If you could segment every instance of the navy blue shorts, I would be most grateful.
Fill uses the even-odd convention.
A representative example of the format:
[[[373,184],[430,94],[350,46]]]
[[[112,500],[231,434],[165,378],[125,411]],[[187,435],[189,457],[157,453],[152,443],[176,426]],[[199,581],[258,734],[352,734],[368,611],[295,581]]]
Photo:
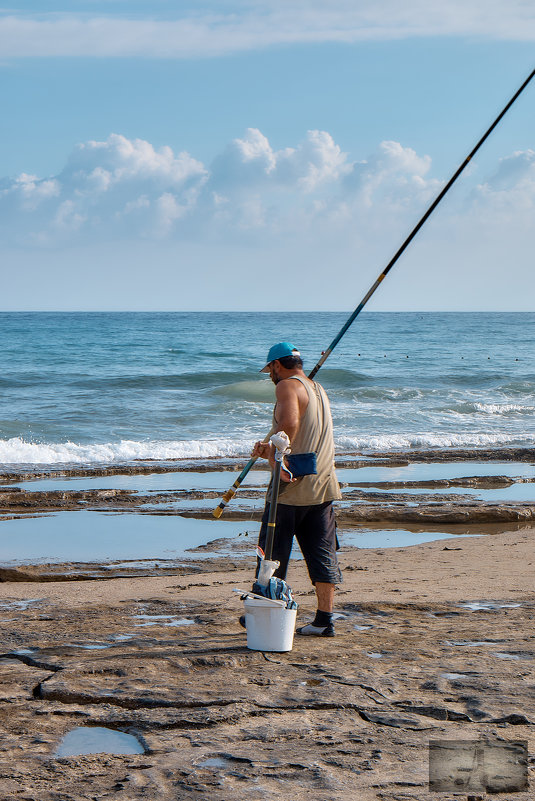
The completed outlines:
[[[336,553],[339,546],[336,534],[336,525],[332,500],[322,504],[307,506],[295,506],[278,504],[277,511],[275,533],[272,558],[281,563],[274,575],[285,580],[294,537],[295,535],[306,563],[312,583],[321,582],[336,584],[341,583],[342,577]],[[269,503],[267,503],[263,515],[259,538],[260,548],[265,549],[267,525],[269,514]]]

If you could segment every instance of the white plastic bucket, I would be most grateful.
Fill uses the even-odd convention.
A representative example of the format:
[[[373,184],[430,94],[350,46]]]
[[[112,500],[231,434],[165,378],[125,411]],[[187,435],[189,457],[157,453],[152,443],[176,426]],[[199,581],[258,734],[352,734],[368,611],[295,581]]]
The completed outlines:
[[[269,599],[247,597],[244,601],[246,621],[247,647],[252,650],[280,652],[292,650],[296,619],[297,609],[288,609],[284,606]]]

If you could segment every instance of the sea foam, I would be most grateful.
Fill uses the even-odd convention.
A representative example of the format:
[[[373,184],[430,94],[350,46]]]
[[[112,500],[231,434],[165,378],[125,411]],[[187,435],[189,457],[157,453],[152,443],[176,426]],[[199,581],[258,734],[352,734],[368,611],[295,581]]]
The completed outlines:
[[[506,433],[486,433],[469,431],[461,433],[457,432],[431,432],[417,433],[352,436],[342,436],[337,439],[338,450],[355,451],[365,450],[370,451],[391,451],[424,448],[438,449],[443,448],[490,448],[504,446],[526,446],[526,438],[516,438]]]
[[[127,463],[137,460],[154,460],[158,461],[232,457],[248,458],[254,443],[253,439],[232,439],[228,438],[184,441],[145,441],[123,440],[115,443],[81,444],[72,442],[58,443],[46,443],[28,442],[20,438],[12,438],[8,440],[0,440],[0,463],[5,465],[24,464],[54,465],[61,464],[92,464]],[[504,446],[526,445],[525,439],[516,439],[504,433],[491,434],[472,432],[457,433],[451,432],[424,432],[416,433],[351,436],[339,436],[335,441],[337,453],[361,451],[394,451],[423,448],[488,448]]]
[[[8,440],[0,440],[0,464],[59,464],[124,463],[136,460],[150,459],[154,460],[193,459],[197,458],[242,456],[251,451],[254,440],[233,440],[229,439],[178,441],[137,441],[125,440],[115,443],[89,444],[79,444],[71,442],[61,443],[43,443],[27,442],[20,438],[12,438]]]

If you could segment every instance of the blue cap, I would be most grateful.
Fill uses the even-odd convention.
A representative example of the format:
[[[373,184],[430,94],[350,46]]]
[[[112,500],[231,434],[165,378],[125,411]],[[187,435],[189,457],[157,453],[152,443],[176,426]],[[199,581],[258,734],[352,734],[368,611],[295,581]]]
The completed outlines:
[[[274,344],[270,349],[267,356],[267,362],[264,368],[259,372],[269,372],[269,364],[274,361],[289,356],[300,356],[300,353],[297,348],[287,341]]]

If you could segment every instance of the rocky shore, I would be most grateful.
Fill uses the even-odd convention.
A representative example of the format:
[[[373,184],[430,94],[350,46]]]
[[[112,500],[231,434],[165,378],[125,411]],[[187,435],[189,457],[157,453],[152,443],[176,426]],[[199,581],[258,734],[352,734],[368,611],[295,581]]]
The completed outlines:
[[[368,467],[400,468],[411,464],[464,463],[468,474],[459,478],[414,481],[398,480],[340,482],[344,490],[343,502],[337,507],[337,518],[341,523],[356,525],[366,522],[397,522],[434,524],[530,522],[535,518],[535,477],[526,478],[495,474],[470,476],[470,462],[529,463],[535,462],[535,449],[508,449],[429,451],[375,454],[372,461],[357,454],[337,458],[336,469],[355,471]],[[68,468],[43,471],[4,472],[1,476],[0,497],[0,515],[3,519],[27,514],[68,510],[132,511],[137,513],[174,515],[202,519],[211,519],[213,508],[221,496],[221,491],[195,488],[169,491],[147,492],[111,488],[39,490],[39,483],[48,479],[103,479],[116,476],[137,476],[179,473],[235,472],[243,466],[236,459],[201,462],[150,463]],[[260,520],[265,487],[252,488],[244,486],[225,512],[225,518],[236,520]],[[506,488],[518,483],[534,484],[533,500],[521,502],[488,501],[447,492],[459,488],[484,490]],[[25,488],[27,482],[38,483],[30,490]]]
[[[249,586],[253,564],[239,570],[226,563],[218,573],[74,582],[0,583],[2,715],[0,719],[0,791],[2,799],[74,800],[113,797],[119,800],[192,798],[231,801],[244,798],[341,799],[450,799],[451,794],[428,794],[427,751],[429,739],[529,741],[532,754],[535,723],[533,610],[533,531],[465,539],[453,547],[436,542],[410,548],[343,552],[345,580],[337,595],[337,639],[296,638],[292,652],[280,654],[249,651],[237,619],[242,604],[232,588]],[[72,729],[97,726],[134,734],[145,753],[125,755],[54,756],[61,740]],[[294,564],[291,581],[300,603],[300,620],[313,613],[314,601],[302,564]],[[529,801],[529,791],[514,795],[515,800]]]
[[[237,620],[243,609],[235,588],[249,588],[255,565],[250,541],[217,539],[191,549],[186,560],[160,560],[143,572],[128,563],[28,563],[0,568],[0,798],[9,801],[68,801],[113,798],[118,801],[194,799],[217,801],[284,799],[419,801],[482,798],[465,777],[452,792],[430,792],[428,781],[429,740],[481,741],[490,744],[528,742],[530,788],[510,794],[490,776],[488,791],[505,800],[532,801],[535,784],[535,640],[533,621],[535,607],[533,502],[488,501],[451,493],[456,488],[505,489],[531,479],[498,472],[471,476],[469,459],[460,477],[421,480],[347,481],[337,519],[347,526],[412,526],[447,526],[448,532],[474,535],[404,547],[359,549],[345,544],[340,553],[345,580],[336,593],[336,639],[296,638],[291,653],[266,653],[247,650],[246,635]],[[200,489],[143,491],[110,487],[46,489],[13,486],[21,480],[12,473],[1,482],[0,511],[3,519],[90,510],[155,516],[208,516],[219,492]],[[73,733],[83,737],[89,731],[95,737],[129,735],[137,745],[136,753],[119,753],[102,738],[102,753],[67,755],[63,745]],[[298,599],[300,623],[314,615],[314,597],[302,561],[291,562],[289,580]],[[230,512],[250,521],[257,515],[263,489],[249,486]],[[132,475],[165,474],[179,465],[131,465]],[[535,454],[501,453],[486,461],[532,462]],[[395,455],[396,464],[442,460],[430,454]],[[25,480],[66,477],[66,471],[35,472]],[[77,467],[76,478],[95,478],[95,471]],[[360,462],[357,455],[341,465],[349,470]],[[372,462],[393,465],[392,453]],[[102,472],[100,476],[125,475],[120,471]]]

